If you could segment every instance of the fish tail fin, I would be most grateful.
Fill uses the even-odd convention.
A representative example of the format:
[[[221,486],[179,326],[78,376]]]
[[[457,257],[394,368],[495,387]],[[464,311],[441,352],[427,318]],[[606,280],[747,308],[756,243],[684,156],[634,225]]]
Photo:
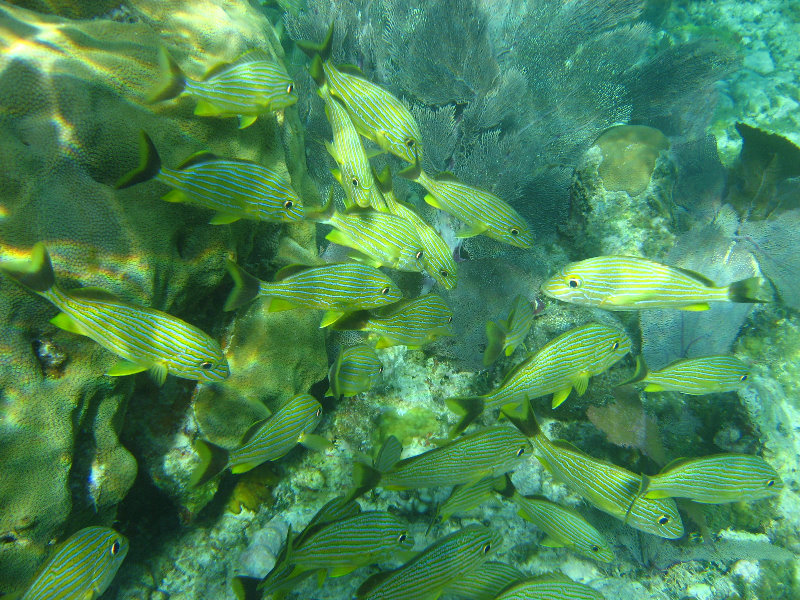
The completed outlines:
[[[321,207],[317,209],[312,209],[306,208],[306,213],[305,218],[311,221],[324,223],[330,221],[336,212],[334,200],[334,187],[331,185],[327,199]]]
[[[159,63],[165,80],[160,87],[147,96],[146,102],[150,104],[174,98],[178,96],[185,89],[186,79],[184,74],[178,64],[165,48],[162,45],[159,50]]]
[[[114,185],[115,189],[123,189],[149,180],[155,177],[161,171],[161,160],[154,143],[150,137],[145,131],[141,131],[139,141],[139,165],[121,177]]]
[[[234,262],[229,260],[226,264],[227,269],[234,281],[234,287],[231,291],[227,299],[223,308],[224,311],[231,311],[245,305],[255,299],[259,295],[261,287],[261,283],[259,279],[251,275]]]
[[[501,496],[508,499],[513,497],[517,490],[512,482],[510,474],[506,473],[495,481],[493,485],[493,490]]]
[[[649,373],[648,368],[644,359],[640,354],[636,358],[635,371],[631,377],[616,386],[619,387],[639,382],[645,380]]]
[[[0,270],[19,283],[33,291],[40,293],[46,293],[54,287],[55,279],[52,264],[46,248],[42,242],[38,242],[33,246],[29,259],[7,261],[0,264]]]
[[[200,464],[193,470],[190,480],[189,487],[196,487],[204,484],[212,479],[223,471],[227,467],[229,458],[229,452],[225,449],[205,440],[197,440],[194,447],[201,460]]]
[[[261,579],[247,576],[234,576],[231,582],[231,586],[237,599],[238,600],[261,600],[263,595],[259,588],[259,584],[261,583]]]
[[[451,411],[463,417],[450,433],[451,437],[463,432],[485,409],[485,399],[481,396],[473,396],[471,397],[456,397],[447,399],[446,404]]]
[[[323,62],[319,54],[316,54],[308,68],[310,76],[321,89],[325,84],[326,80],[323,66]]]
[[[296,44],[308,57],[320,56],[322,60],[328,60],[330,57],[333,43],[334,31],[334,23],[332,20],[325,37],[321,43],[317,43],[308,41],[297,41]]]
[[[759,277],[752,277],[731,283],[728,287],[728,297],[731,302],[744,303],[763,303],[768,302],[770,300],[759,298],[759,294],[761,291],[763,280]]]
[[[381,472],[375,468],[362,462],[357,462],[354,464],[353,479],[354,488],[347,496],[348,501],[356,499],[379,484],[382,476]]]
[[[529,401],[527,401],[518,407],[513,408],[506,406],[501,409],[501,413],[525,435],[531,438],[545,437],[536,418]]]
[[[486,332],[488,343],[483,358],[483,362],[484,366],[490,366],[500,355],[504,346],[506,333],[504,328],[499,324],[489,320],[486,325]]]

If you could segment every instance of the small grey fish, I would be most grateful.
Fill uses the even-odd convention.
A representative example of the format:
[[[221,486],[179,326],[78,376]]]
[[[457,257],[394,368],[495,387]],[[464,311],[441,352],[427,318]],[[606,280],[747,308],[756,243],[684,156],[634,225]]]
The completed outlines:
[[[39,570],[20,600],[92,600],[102,595],[112,582],[128,551],[128,541],[126,537],[107,527],[92,526],[79,530],[60,545]]]
[[[321,419],[322,407],[310,394],[299,394],[291,399],[273,415],[266,420],[255,423],[244,437],[244,442],[238,447],[229,451],[206,440],[199,440],[194,444],[201,461],[192,474],[190,486],[202,485],[227,468],[236,474],[246,472],[268,461],[273,461],[282,457],[299,443],[318,450],[330,445],[322,438],[310,435]]]
[[[436,541],[404,565],[389,573],[378,573],[365,581],[358,589],[356,596],[359,600],[427,600],[438,597],[442,590],[461,576],[478,568],[489,559],[501,541],[498,534],[480,525],[471,525]]]

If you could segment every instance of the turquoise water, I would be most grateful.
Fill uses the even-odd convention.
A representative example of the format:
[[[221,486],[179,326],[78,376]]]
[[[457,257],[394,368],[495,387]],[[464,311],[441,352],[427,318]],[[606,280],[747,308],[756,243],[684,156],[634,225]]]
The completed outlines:
[[[485,560],[507,562],[511,580],[559,573],[607,598],[800,599],[798,457],[800,354],[799,150],[798,3],[471,0],[318,2],[33,0],[0,4],[0,449],[0,598],[27,590],[27,598],[233,599],[236,576],[281,582],[292,571],[283,549],[290,526],[300,548],[316,530],[302,531],[325,503],[364,482],[350,511],[388,511],[405,526],[417,552],[471,525],[482,525],[479,557],[463,549],[418,571],[403,567],[395,597],[500,597],[502,585],[481,596],[467,575],[488,581]],[[639,496],[643,475],[654,476],[675,458],[745,454],[757,469],[721,468],[734,492],[712,504]],[[317,573],[287,581],[296,598],[351,598],[372,574],[403,566],[413,557],[404,543],[370,560],[362,531],[345,532],[324,554],[350,553],[353,572],[318,583]],[[58,555],[85,574],[98,564],[101,574],[38,596],[31,583]],[[506,472],[518,494],[545,497],[567,532],[519,517]],[[646,365],[651,375],[681,358],[701,361],[658,390],[630,379]],[[500,386],[512,389],[512,419],[502,419],[487,395]],[[85,527],[108,526],[128,541],[109,535],[93,546],[75,545]],[[244,440],[257,440],[258,459],[232,460]],[[497,422],[513,431],[513,444],[482,434]],[[405,459],[438,449],[431,459],[395,463],[394,435]],[[611,338],[567,333],[598,322]],[[596,257],[599,266],[559,274],[566,265]],[[299,393],[314,397],[297,412],[284,407]],[[689,490],[714,486],[708,473],[687,483]],[[606,545],[613,559],[592,558],[591,544]],[[570,442],[548,455],[545,437]],[[326,265],[344,262],[367,266],[330,270]],[[625,258],[648,258],[644,271]]]

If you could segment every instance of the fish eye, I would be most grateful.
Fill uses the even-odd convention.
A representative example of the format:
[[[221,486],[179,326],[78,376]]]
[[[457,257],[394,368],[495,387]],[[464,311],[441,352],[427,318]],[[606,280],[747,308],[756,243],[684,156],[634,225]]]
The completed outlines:
[[[447,277],[449,276],[449,272],[447,270],[443,269],[438,273],[443,277]]]
[[[423,255],[423,251],[419,250],[415,255],[415,257],[417,260],[421,259]]]
[[[354,177],[351,182],[354,187],[358,187],[359,185],[359,181],[358,179]]]
[[[767,487],[771,487],[774,485],[775,481],[772,479],[771,479],[767,481],[766,485]]]
[[[511,228],[510,231],[511,235],[514,236],[518,236],[520,233],[519,229],[515,228]]]
[[[746,381],[748,376],[745,374],[746,375],[742,375],[739,379],[740,382],[742,382]]]
[[[294,87],[293,83],[291,83],[287,86],[286,90],[287,94],[291,94],[293,92],[294,88]]]
[[[380,367],[378,372],[381,373],[383,372],[384,368],[382,365],[381,367]]]
[[[382,288],[380,292],[383,295],[388,295],[390,291],[390,289],[387,285],[387,287]]]
[[[208,361],[203,361],[205,362],[200,363],[200,367],[205,370],[208,370],[212,368],[213,366],[213,364],[212,363]]]
[[[666,525],[669,521],[670,520],[668,516],[664,515],[663,515],[659,517],[657,521],[659,525]]]
[[[292,200],[286,200],[283,205],[285,209],[288,209],[292,208],[294,204]]]
[[[406,140],[406,146],[409,148],[413,148],[415,144],[415,140],[412,138],[410,138]]]
[[[401,543],[405,542],[407,538],[407,533],[405,532],[403,532],[398,536],[397,540],[400,544]]]
[[[448,324],[452,323],[453,319],[453,317],[451,316],[449,316],[447,322]]]
[[[525,448],[524,447],[520,447],[516,453],[516,456],[519,457],[523,456],[525,452]]]
[[[491,545],[489,542],[482,547],[482,551],[485,555],[486,554],[491,550]]]
[[[110,549],[110,552],[112,556],[116,556],[119,552],[121,548],[121,544],[120,544],[119,540],[115,540],[112,545]]]
[[[618,349],[620,345],[618,341],[615,341],[612,345],[612,350],[616,350]]]
[[[600,548],[596,545],[592,545],[591,548],[592,552],[599,552]]]
[[[576,278],[570,278],[568,282],[569,287],[575,289],[573,288],[578,288],[580,284],[580,281]]]

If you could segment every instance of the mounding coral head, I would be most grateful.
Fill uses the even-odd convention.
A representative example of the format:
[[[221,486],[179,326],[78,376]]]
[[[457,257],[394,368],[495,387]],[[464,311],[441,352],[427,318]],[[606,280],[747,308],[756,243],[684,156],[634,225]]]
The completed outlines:
[[[599,175],[603,180],[605,188],[610,191],[625,191],[632,196],[644,191],[649,184],[659,153],[670,148],[670,142],[662,132],[654,128],[641,125],[621,125],[609,128],[598,137],[594,144],[602,150],[602,161],[598,168]]]

